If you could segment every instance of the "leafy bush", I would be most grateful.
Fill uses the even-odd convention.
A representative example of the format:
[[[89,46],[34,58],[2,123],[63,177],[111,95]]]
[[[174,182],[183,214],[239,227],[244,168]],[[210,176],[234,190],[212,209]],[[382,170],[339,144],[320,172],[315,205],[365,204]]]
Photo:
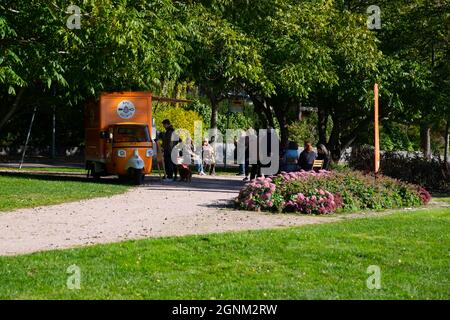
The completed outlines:
[[[252,210],[262,210],[282,212],[298,212],[310,214],[327,214],[338,211],[345,212],[368,209],[379,210],[391,208],[412,207],[428,203],[431,198],[430,194],[423,188],[384,176],[374,177],[360,172],[347,170],[339,172],[331,172],[322,170],[318,172],[311,171],[307,172],[303,171],[280,174],[271,178],[260,178],[245,185],[236,199],[237,206],[243,209]]]
[[[246,129],[250,127],[255,127],[255,122],[257,122],[257,115],[253,109],[251,105],[245,105],[243,112],[232,113],[227,116],[227,114],[230,102],[227,100],[225,100],[220,103],[219,111],[218,114],[217,125],[219,131],[225,133],[227,129]],[[211,116],[211,107],[207,101],[194,100],[193,102],[185,106],[185,110],[191,110],[196,112],[205,120],[204,126],[205,130],[209,128]]]
[[[383,152],[381,156],[381,164],[380,169],[382,174],[397,179],[422,186],[430,190],[446,193],[450,191],[450,166],[440,161],[436,158],[428,160],[420,156],[420,154],[404,154],[397,152]],[[373,170],[374,156],[374,149],[370,146],[363,146],[352,149],[352,154],[348,160],[349,166],[354,169],[369,172]]]
[[[164,131],[162,124],[163,119],[169,119],[175,129],[184,129],[188,131],[192,138],[194,133],[194,125],[195,121],[199,121],[203,122],[202,118],[197,112],[190,110],[186,110],[180,107],[169,107],[164,109],[160,109],[155,112],[154,115],[156,126],[159,131]]]
[[[288,128],[289,136],[289,140],[297,142],[299,145],[303,145],[304,141],[307,140],[311,142],[314,146],[318,141],[317,122],[317,116],[314,112],[311,117],[307,117],[302,121],[296,121],[289,125]]]

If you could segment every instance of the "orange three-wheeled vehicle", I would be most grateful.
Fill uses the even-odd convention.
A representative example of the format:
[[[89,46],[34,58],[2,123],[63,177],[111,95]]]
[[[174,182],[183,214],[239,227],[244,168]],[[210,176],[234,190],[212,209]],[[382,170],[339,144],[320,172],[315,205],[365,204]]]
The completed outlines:
[[[119,93],[105,93],[101,94],[99,102],[88,104],[85,111],[85,138],[86,142],[85,151],[86,168],[88,172],[88,176],[92,176],[96,179],[108,175],[117,175],[122,179],[126,179],[141,185],[145,175],[150,173],[152,169],[152,159],[154,154],[153,143],[156,133],[152,116],[152,95],[148,92],[121,92]]]

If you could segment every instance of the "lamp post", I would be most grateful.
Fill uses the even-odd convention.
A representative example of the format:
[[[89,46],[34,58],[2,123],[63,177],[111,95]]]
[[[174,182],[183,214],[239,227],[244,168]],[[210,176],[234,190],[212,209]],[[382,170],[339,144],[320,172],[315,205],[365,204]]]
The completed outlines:
[[[27,148],[31,133],[31,131],[35,117],[36,112],[37,110],[37,106],[35,106],[33,112],[29,128],[27,135],[26,140],[23,151],[21,159],[19,166],[19,169],[21,169],[23,165]]]

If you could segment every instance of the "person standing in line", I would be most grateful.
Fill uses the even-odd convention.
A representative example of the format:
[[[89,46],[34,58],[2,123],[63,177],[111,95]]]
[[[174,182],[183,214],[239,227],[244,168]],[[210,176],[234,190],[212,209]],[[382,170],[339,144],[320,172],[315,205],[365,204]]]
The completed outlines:
[[[313,150],[312,145],[309,141],[305,141],[304,148],[299,157],[298,163],[299,165],[300,170],[309,171],[311,171],[313,167],[314,160],[315,160],[317,156],[315,152]]]
[[[162,178],[163,180],[166,179],[166,174],[164,158],[161,145],[161,139],[159,139],[160,135],[158,132],[158,138],[154,140],[155,147],[156,153],[156,157],[157,165],[160,175],[162,170]]]
[[[253,133],[253,129],[249,128],[244,135],[244,176],[243,181],[247,181],[249,180],[250,170],[250,137]]]
[[[165,167],[166,171],[167,179],[173,179],[175,182],[177,178],[177,164],[172,161],[171,157],[172,151],[175,146],[179,141],[172,141],[172,136],[175,130],[169,120],[165,119],[162,123],[165,129],[162,139],[163,145],[163,151]]]
[[[249,130],[249,165],[251,162],[250,176],[250,180],[254,180],[255,178],[260,177],[262,176],[261,171],[261,166],[259,154],[259,148],[260,150],[259,141],[259,132],[252,128],[250,129]]]

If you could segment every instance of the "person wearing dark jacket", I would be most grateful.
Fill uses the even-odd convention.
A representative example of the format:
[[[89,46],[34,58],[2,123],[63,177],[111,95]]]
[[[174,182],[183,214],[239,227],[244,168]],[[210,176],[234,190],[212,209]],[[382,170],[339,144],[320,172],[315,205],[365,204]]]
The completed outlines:
[[[162,123],[165,129],[165,131],[162,136],[164,159],[165,166],[167,178],[176,181],[177,175],[177,164],[172,162],[171,156],[172,150],[178,142],[176,141],[172,141],[172,135],[175,131],[169,120],[165,119]]]
[[[330,162],[330,153],[327,149],[323,144],[319,144],[317,147],[317,160],[323,160],[323,164],[322,169],[325,170],[329,170]]]
[[[307,171],[311,171],[313,167],[314,159],[315,161],[317,156],[316,154],[313,150],[312,148],[312,144],[309,142],[305,142],[304,149],[301,153],[299,157],[298,163],[301,170]]]

